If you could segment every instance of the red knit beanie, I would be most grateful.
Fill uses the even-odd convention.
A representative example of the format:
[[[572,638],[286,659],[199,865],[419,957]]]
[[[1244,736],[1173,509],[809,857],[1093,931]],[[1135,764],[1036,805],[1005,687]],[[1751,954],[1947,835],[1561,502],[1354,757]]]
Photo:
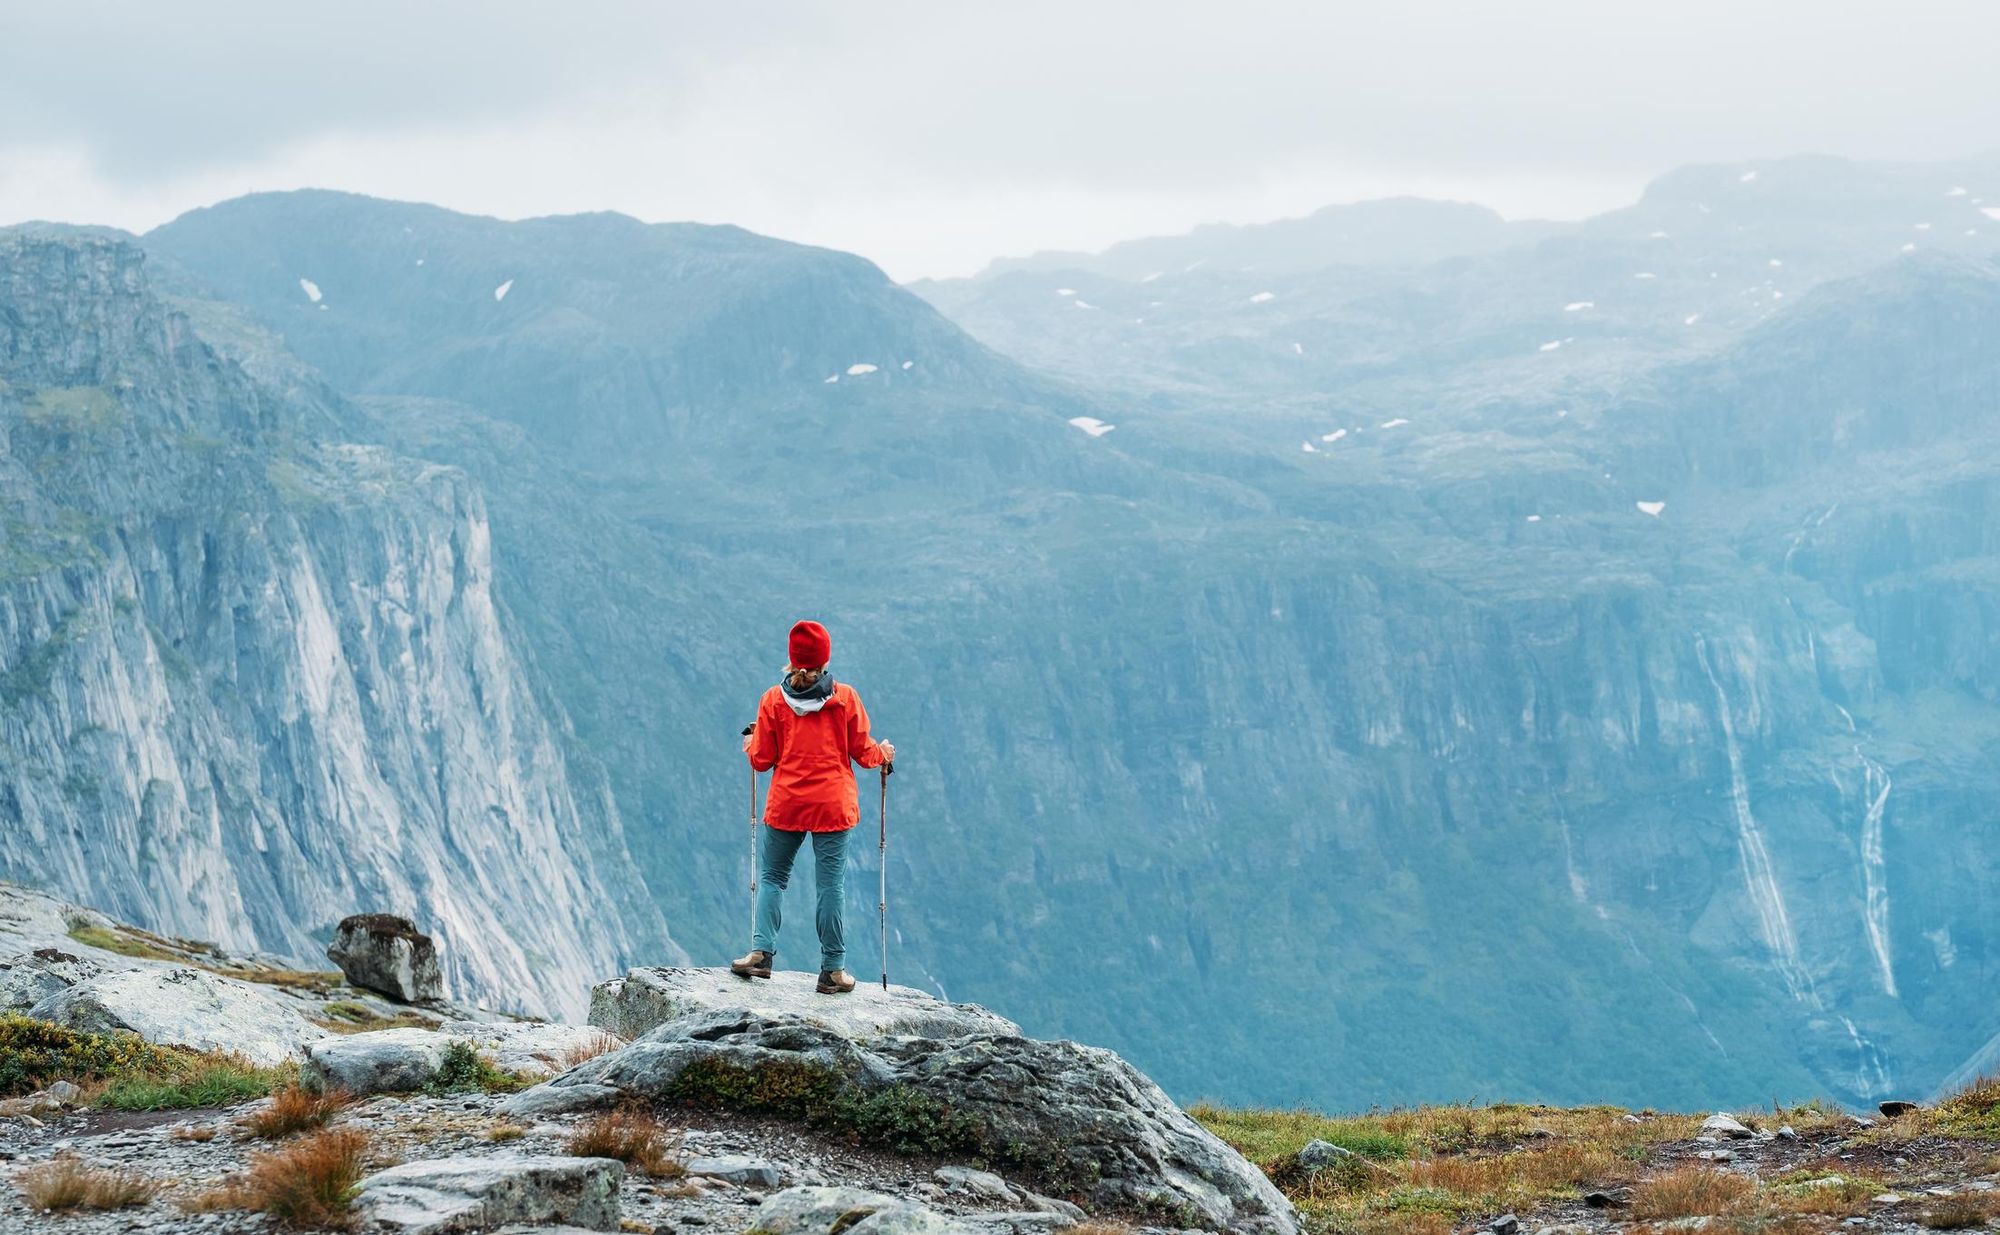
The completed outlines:
[[[824,626],[815,621],[801,620],[791,629],[789,640],[789,661],[796,668],[824,668],[830,659],[831,647],[830,636]]]

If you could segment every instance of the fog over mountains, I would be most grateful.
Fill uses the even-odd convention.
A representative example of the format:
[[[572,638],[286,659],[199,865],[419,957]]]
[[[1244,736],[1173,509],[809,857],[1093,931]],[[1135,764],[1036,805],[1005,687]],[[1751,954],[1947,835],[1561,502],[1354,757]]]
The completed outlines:
[[[142,237],[33,226],[0,233],[0,760],[0,872],[149,924],[305,959],[352,909],[408,911],[437,926],[461,991],[576,989],[627,959],[720,958],[741,947],[744,783],[735,737],[796,616],[818,615],[900,760],[891,819],[894,976],[1126,1054],[1179,1097],[1346,1107],[1476,1097],[1688,1106],[1828,1094],[1850,1103],[1927,1092],[1993,1040],[2000,648],[2000,159],[1906,166],[1805,158],[1672,172],[1632,207],[1577,224],[1509,223],[1474,207],[1404,200],[995,264],[977,278],[898,287],[864,259],[713,227],[584,215],[511,223],[327,192],[257,195],[197,211]]]

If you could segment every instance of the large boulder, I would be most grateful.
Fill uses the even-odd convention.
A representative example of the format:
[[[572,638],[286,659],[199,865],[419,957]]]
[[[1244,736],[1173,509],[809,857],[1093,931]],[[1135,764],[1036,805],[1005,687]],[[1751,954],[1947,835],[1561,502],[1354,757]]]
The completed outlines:
[[[341,920],[326,953],[352,984],[406,1003],[425,1003],[443,998],[443,979],[434,942],[408,919],[388,914],[357,914]]]
[[[316,1090],[342,1090],[355,1095],[420,1091],[431,1083],[441,1071],[451,1039],[440,1033],[419,1028],[397,1028],[335,1037],[306,1045],[300,1071],[301,1084]]]
[[[429,1235],[488,1230],[510,1223],[560,1224],[592,1230],[618,1230],[619,1190],[625,1171],[622,1164],[612,1159],[494,1155],[411,1161],[368,1176],[359,1183],[354,1201],[364,1226],[397,1231],[407,1235]]]
[[[885,1036],[860,1012],[842,1027],[837,1012],[810,1017],[745,1004],[775,999],[761,983],[737,985],[739,1006],[698,1012],[660,1025],[630,1044],[509,1099],[504,1108],[519,1116],[612,1106],[624,1102],[722,1102],[761,1114],[844,1122],[858,1135],[918,1142],[951,1155],[969,1156],[1049,1192],[1082,1200],[1091,1208],[1140,1213],[1161,1224],[1270,1235],[1291,1235],[1299,1229],[1293,1208],[1263,1173],[1181,1111],[1155,1084],[1112,1052],[1067,1042],[1042,1042],[1011,1032],[956,1033],[937,1037]]]
[[[1017,1024],[975,1005],[949,1003],[909,987],[861,984],[849,995],[835,999],[816,993],[814,974],[782,971],[765,980],[746,981],[723,969],[643,967],[597,985],[592,993],[588,1022],[626,1039],[637,1038],[665,1023],[694,1014],[752,1006],[769,1013],[794,1015],[856,1040],[893,1036],[947,1037],[978,1033],[1020,1034]]]
[[[102,973],[49,995],[29,1009],[28,1015],[75,1029],[98,1033],[131,1032],[150,1042],[238,1054],[258,1065],[275,1066],[295,1057],[307,1044],[332,1036],[271,995],[253,986],[192,968],[160,967]]]

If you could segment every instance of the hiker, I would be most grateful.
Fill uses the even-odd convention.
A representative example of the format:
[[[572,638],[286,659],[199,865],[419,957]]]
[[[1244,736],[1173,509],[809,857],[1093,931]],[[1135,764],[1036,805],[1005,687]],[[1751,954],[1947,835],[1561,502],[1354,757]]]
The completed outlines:
[[[744,978],[770,978],[781,922],[781,902],[797,853],[810,835],[815,862],[816,924],[820,947],[819,994],[845,994],[855,989],[855,980],[844,970],[844,872],[849,839],[860,817],[853,763],[875,769],[894,760],[894,746],[871,739],[868,716],[856,691],[849,685],[836,683],[826,669],[831,653],[830,635],[820,623],[808,620],[796,623],[790,633],[785,677],[761,696],[755,723],[743,747],[755,772],[774,769],[764,811],[751,953],[730,963],[732,972]]]

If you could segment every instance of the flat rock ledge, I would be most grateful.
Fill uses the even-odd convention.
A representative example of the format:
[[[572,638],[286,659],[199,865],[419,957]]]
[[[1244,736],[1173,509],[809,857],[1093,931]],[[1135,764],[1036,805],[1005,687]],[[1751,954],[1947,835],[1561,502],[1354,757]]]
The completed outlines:
[[[918,1134],[929,1150],[969,1159],[1095,1210],[1140,1214],[1153,1223],[1260,1235],[1297,1235],[1295,1210],[1263,1173],[1181,1111],[1153,1082],[1107,1049],[1025,1038],[1016,1030],[884,1035],[882,1018],[864,1010],[807,1016],[786,1010],[792,997],[772,984],[742,982],[723,972],[715,990],[735,992],[737,1004],[685,1013],[644,1033],[639,1039],[505,1100],[501,1108],[517,1119],[639,1102],[721,1105],[890,1141]],[[990,1014],[944,1003],[912,991],[895,996],[910,1024],[985,1025]]]
[[[794,1015],[857,1041],[880,1037],[907,1036],[939,1038],[978,1033],[1021,1034],[1017,1024],[975,1005],[948,1003],[913,988],[860,983],[850,995],[832,997],[816,993],[814,973],[779,971],[769,980],[745,980],[722,968],[642,967],[593,987],[588,1023],[626,1039],[635,1039],[661,1025],[696,1013],[752,1007],[765,1013]]]
[[[619,1228],[619,1192],[624,1166],[611,1159],[495,1155],[421,1160],[392,1167],[361,1180],[355,1202],[363,1228],[399,1232],[403,1235],[432,1235],[487,1230],[513,1223],[562,1225],[606,1232]]]

